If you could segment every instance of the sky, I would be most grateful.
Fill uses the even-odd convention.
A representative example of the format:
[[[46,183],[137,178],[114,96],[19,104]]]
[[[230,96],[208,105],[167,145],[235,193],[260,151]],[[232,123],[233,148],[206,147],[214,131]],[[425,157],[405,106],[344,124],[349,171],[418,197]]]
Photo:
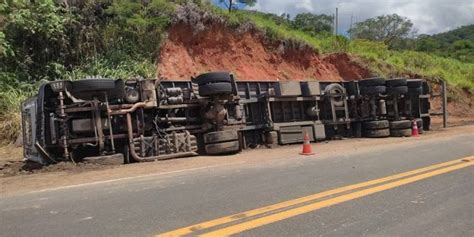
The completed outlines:
[[[339,10],[339,33],[344,34],[349,28],[352,14],[354,22],[362,21],[366,19],[381,15],[394,13],[409,18],[413,23],[415,28],[419,34],[433,34],[447,31],[455,29],[463,25],[474,24],[474,0],[257,0],[257,4],[249,9],[278,14],[287,13],[292,17],[299,13],[305,12],[309,12],[317,14],[334,14],[337,6]]]

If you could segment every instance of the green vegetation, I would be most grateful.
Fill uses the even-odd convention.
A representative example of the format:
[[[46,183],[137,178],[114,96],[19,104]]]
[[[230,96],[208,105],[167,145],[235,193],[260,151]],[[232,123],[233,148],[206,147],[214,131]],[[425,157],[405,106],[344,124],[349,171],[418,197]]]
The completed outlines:
[[[384,15],[373,18],[370,18],[362,22],[358,22],[348,31],[352,39],[363,39],[375,41],[382,41],[386,44],[391,46],[395,43],[403,39],[407,38],[412,31],[413,24],[408,18],[400,16],[396,14],[392,14],[390,15]]]
[[[97,75],[125,79],[136,76],[152,77],[156,75],[156,59],[168,27],[178,20],[187,19],[191,22],[207,24],[215,17],[222,18],[228,27],[243,28],[250,24],[263,31],[270,41],[284,40],[286,47],[302,48],[309,47],[322,54],[338,52],[345,52],[361,58],[374,73],[387,76],[412,75],[435,79],[445,79],[451,85],[474,92],[474,64],[443,57],[428,53],[405,50],[391,50],[382,43],[363,40],[350,40],[345,37],[332,35],[330,27],[331,17],[321,15],[301,14],[293,20],[286,14],[282,16],[242,10],[229,12],[198,0],[190,9],[197,9],[205,13],[191,14],[189,9],[177,12],[177,4],[187,4],[185,0],[152,0],[148,1],[134,0],[91,0],[77,1],[77,5],[64,6],[58,5],[52,0],[7,0],[0,3],[0,130],[0,141],[12,141],[19,133],[19,117],[18,112],[20,102],[34,93],[42,81],[62,79],[79,79],[89,75]],[[472,63],[472,25],[453,34],[432,36],[436,42],[446,42],[433,47],[431,42],[420,43],[416,50],[430,52],[435,48],[434,53],[444,56],[457,58]],[[450,47],[460,50],[452,51]],[[178,14],[190,14],[185,16]]]
[[[18,134],[19,121],[18,114],[20,102],[34,93],[41,81],[63,79],[77,79],[92,75],[99,75],[107,77],[124,78],[135,76],[154,77],[156,71],[155,62],[161,42],[175,10],[175,4],[165,0],[152,0],[145,4],[138,0],[92,1],[77,1],[77,5],[65,6],[56,4],[54,0],[40,0],[36,1],[20,0],[7,0],[0,3],[0,124],[2,132],[0,136],[0,141],[10,140]]]
[[[265,31],[268,36],[273,39],[280,39],[293,41],[308,45],[321,53],[345,52],[361,58],[374,74],[390,77],[403,76],[417,76],[437,80],[441,79],[445,80],[452,86],[474,92],[474,64],[470,63],[465,63],[455,59],[441,57],[436,55],[422,52],[418,52],[407,50],[391,50],[383,41],[355,40],[351,41],[344,37],[340,36],[336,37],[326,32],[318,33],[308,33],[298,28],[287,17],[270,14],[266,14],[258,12],[242,11],[230,13],[219,11],[218,13],[227,16],[233,24],[242,23],[246,21],[251,21],[259,28]]]
[[[260,29],[264,31],[267,37],[271,40],[286,40],[293,43],[288,45],[299,46],[306,45],[311,47],[319,53],[326,53],[343,52],[347,51],[349,44],[349,40],[341,35],[337,37],[326,31],[322,31],[318,33],[312,31],[311,33],[303,31],[299,26],[286,18],[272,14],[249,11],[238,11],[230,13],[217,9],[214,9],[215,13],[226,17],[232,26],[237,26],[245,23],[250,22]]]
[[[299,13],[295,17],[291,22],[293,28],[304,31],[304,32],[309,34],[316,35],[323,32],[330,33],[333,31],[333,21],[334,21],[333,17],[325,14],[317,15],[310,13]]]
[[[464,62],[474,63],[474,23],[473,25],[463,26],[457,29],[450,31],[430,36],[431,35],[420,35],[417,39],[412,42],[408,42],[406,49],[410,49],[424,52],[433,53],[441,56],[454,58]]]
[[[446,58],[427,53],[404,50],[403,51],[395,50],[389,50],[387,46],[382,43],[376,43],[371,41],[359,40],[351,41],[349,52],[353,54],[361,57],[365,60],[371,71],[377,74],[388,76],[408,75],[417,76],[434,80],[442,79],[447,81],[449,85],[453,86],[460,89],[464,89],[474,93],[474,64],[468,63],[464,63],[454,59]]]

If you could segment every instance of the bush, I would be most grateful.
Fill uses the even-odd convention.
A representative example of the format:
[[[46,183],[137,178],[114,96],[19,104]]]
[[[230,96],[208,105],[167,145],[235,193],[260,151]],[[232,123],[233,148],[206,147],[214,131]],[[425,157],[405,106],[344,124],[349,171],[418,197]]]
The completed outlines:
[[[430,54],[410,51],[392,51],[383,44],[360,40],[350,41],[345,37],[317,31],[306,32],[301,30],[292,23],[290,18],[250,11],[228,11],[220,9],[205,1],[191,0],[151,0],[146,5],[145,1],[127,0],[103,1],[81,1],[66,8],[50,0],[35,1],[17,0],[15,1],[3,1],[0,5],[0,125],[1,130],[0,141],[14,139],[19,133],[19,104],[35,91],[42,80],[77,79],[92,75],[127,79],[134,76],[152,77],[156,75],[156,59],[167,28],[174,23],[190,24],[197,30],[205,29],[206,24],[218,23],[235,29],[238,33],[257,30],[263,33],[270,42],[281,41],[285,42],[285,49],[312,49],[317,53],[348,52],[363,59],[373,73],[385,75],[418,75],[428,78],[444,78],[452,85],[474,91],[474,64],[463,63],[456,60],[434,56]],[[472,47],[470,43],[460,42],[453,46],[464,55],[470,55],[462,51]]]
[[[3,78],[0,82],[0,144],[8,143],[16,140],[21,131],[20,108],[20,103],[33,94],[35,86],[17,82],[14,74],[10,73],[0,72],[0,78]]]
[[[366,60],[371,70],[385,76],[406,75],[419,75],[425,78],[437,78],[446,80],[449,85],[466,89],[474,93],[474,64],[464,63],[454,59],[446,58],[426,53],[411,51],[399,51],[389,50],[384,44],[363,40],[355,40],[350,43],[349,52],[359,56]]]
[[[127,79],[138,76],[146,78],[154,78],[156,74],[156,66],[148,60],[137,60],[129,59],[122,61],[117,62],[108,60],[107,57],[97,59],[91,59],[89,62],[84,64],[77,67],[73,70],[64,74],[64,79],[71,80],[75,80],[87,77],[96,75],[104,77],[113,78]]]
[[[32,1],[19,0],[15,1],[5,1],[0,4],[0,79],[0,125],[2,129],[0,141],[14,139],[19,131],[19,103],[31,95],[41,81],[48,81],[62,79],[77,79],[92,75],[98,75],[126,79],[133,76],[153,77],[157,74],[154,64],[162,40],[170,23],[175,11],[175,4],[165,0],[152,0],[146,5],[134,0],[100,1],[80,1],[75,5],[71,5],[67,8],[57,4],[52,0]]]

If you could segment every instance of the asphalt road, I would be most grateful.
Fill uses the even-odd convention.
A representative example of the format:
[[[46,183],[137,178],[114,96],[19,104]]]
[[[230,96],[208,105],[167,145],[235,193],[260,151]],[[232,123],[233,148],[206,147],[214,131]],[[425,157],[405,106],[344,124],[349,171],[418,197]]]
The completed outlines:
[[[0,198],[0,236],[148,236],[178,230],[194,235],[210,233],[211,235],[232,234],[241,236],[474,236],[474,160],[467,162],[458,160],[474,155],[474,134],[465,134],[450,138],[425,140],[402,145],[387,145],[359,151],[355,153],[324,157],[306,157],[296,156],[260,164],[238,164],[172,173],[157,176],[82,186],[10,196]],[[449,161],[446,165],[432,166]],[[357,188],[346,185],[358,184]],[[333,193],[325,195],[328,190]]]

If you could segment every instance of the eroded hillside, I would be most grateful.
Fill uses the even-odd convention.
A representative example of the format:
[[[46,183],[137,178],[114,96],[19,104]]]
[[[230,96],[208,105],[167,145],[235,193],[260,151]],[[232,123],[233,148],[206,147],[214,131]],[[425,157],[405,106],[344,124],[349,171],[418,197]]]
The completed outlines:
[[[168,37],[161,48],[158,63],[158,74],[160,78],[169,79],[188,79],[192,76],[202,72],[211,71],[232,71],[241,80],[302,80],[306,79],[329,80],[343,80],[360,79],[369,75],[369,71],[354,60],[347,54],[343,53],[320,55],[313,49],[307,46],[295,46],[285,41],[268,41],[260,31],[253,29],[248,29],[243,32],[234,30],[221,24],[213,24],[200,31],[196,31],[192,26],[185,24],[176,24],[170,28]]]

